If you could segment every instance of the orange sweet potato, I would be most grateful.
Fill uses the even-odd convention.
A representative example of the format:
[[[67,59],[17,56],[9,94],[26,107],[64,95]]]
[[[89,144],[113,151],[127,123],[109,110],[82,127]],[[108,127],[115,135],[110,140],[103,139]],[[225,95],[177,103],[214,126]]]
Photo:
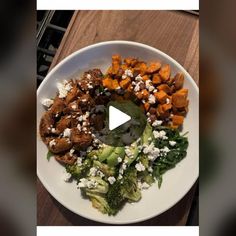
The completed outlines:
[[[184,77],[183,73],[177,73],[174,78],[174,86],[176,90],[178,90],[182,88],[184,83]]]
[[[146,75],[142,76],[142,77],[144,81],[149,80],[149,76],[147,75]]]
[[[163,111],[165,112],[171,109],[172,107],[173,106],[169,103],[170,104],[163,104],[162,107]]]
[[[172,121],[173,125],[175,125],[179,126],[183,124],[184,118],[183,116],[179,115],[173,115],[172,117]]]
[[[142,92],[136,92],[135,94],[137,98],[141,100],[143,97],[143,96]]]
[[[149,95],[149,92],[145,89],[144,88],[141,92],[144,99],[147,99]]]
[[[150,104],[146,102],[147,103],[144,103],[145,112],[146,111],[148,111],[150,107]]]
[[[166,84],[162,84],[157,87],[160,91],[163,91],[168,94],[171,94],[171,88]]]
[[[165,82],[170,78],[171,71],[170,66],[170,65],[166,64],[167,65],[163,65],[160,70],[159,73],[164,83]]]
[[[157,72],[161,67],[161,63],[159,62],[151,62],[147,69],[147,73],[151,73],[150,74]]]
[[[155,94],[154,95],[158,101],[162,104],[164,104],[166,102],[166,98],[168,98],[168,97],[167,93],[162,90],[158,92],[153,93]]]
[[[124,89],[126,89],[129,85],[131,82],[131,80],[128,76],[126,79],[122,79],[120,82],[120,87]]]
[[[162,83],[161,78],[159,74],[154,74],[152,79],[152,83],[155,85],[157,85],[161,83],[161,81]]]
[[[188,90],[186,89],[183,89],[179,90],[172,95],[172,101],[173,105],[177,108],[182,108],[187,106],[188,104],[187,98]]]

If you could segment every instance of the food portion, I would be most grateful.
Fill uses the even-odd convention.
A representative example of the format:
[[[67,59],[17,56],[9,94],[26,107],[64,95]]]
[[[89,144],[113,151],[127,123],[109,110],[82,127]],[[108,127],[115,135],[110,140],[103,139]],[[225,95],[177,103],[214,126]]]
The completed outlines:
[[[141,191],[148,188],[156,182],[161,187],[163,174],[170,169],[174,168],[187,154],[188,141],[186,135],[181,135],[180,131],[188,110],[188,90],[183,88],[184,80],[184,75],[180,73],[172,75],[170,66],[158,61],[147,63],[136,58],[126,58],[122,61],[120,55],[113,55],[111,65],[104,74],[98,69],[93,69],[85,72],[81,78],[57,83],[58,92],[55,98],[46,98],[41,101],[46,110],[41,119],[39,129],[40,135],[43,141],[47,146],[49,151],[47,157],[49,161],[52,156],[65,167],[66,172],[64,181],[70,181],[75,180],[83,195],[88,197],[91,201],[93,206],[104,214],[115,215],[128,202],[138,202],[141,198]],[[144,131],[128,145],[110,145],[103,142],[96,133],[101,133],[106,125],[107,106],[111,101],[123,105],[125,101],[131,102],[141,109],[142,114],[146,116],[147,122],[144,127]],[[130,105],[125,107],[132,112],[137,111]]]

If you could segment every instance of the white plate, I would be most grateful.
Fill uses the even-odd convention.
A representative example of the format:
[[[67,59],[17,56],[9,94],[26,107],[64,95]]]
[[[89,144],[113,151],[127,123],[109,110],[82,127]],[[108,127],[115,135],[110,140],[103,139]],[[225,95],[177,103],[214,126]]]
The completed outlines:
[[[111,59],[112,55],[117,53],[124,57],[132,56],[137,57],[148,62],[152,60],[160,60],[164,63],[170,64],[173,74],[180,71],[185,74],[185,82],[184,87],[189,89],[189,99],[190,101],[188,114],[184,122],[184,127],[183,132],[188,131],[189,144],[187,157],[178,164],[177,167],[164,174],[161,189],[158,189],[157,184],[153,184],[151,188],[142,192],[142,198],[140,202],[132,204],[126,204],[124,208],[115,216],[110,216],[104,215],[92,207],[90,201],[82,198],[80,192],[77,188],[75,182],[71,183],[64,183],[63,176],[64,168],[52,158],[48,163],[46,156],[47,152],[47,148],[41,140],[37,133],[37,173],[40,180],[51,195],[67,208],[77,214],[89,219],[101,222],[115,224],[125,224],[138,222],[149,219],[162,213],[170,208],[178,202],[190,189],[198,177],[199,163],[199,101],[198,88],[191,77],[179,63],[161,51],[149,46],[135,42],[123,41],[110,41],[92,45],[77,51],[69,56],[57,65],[47,76],[41,84],[37,92],[37,129],[39,126],[40,119],[44,111],[40,101],[44,98],[49,98],[54,97],[57,91],[56,85],[57,81],[61,81],[76,74],[80,74],[89,69],[100,68],[104,73],[111,63]]]

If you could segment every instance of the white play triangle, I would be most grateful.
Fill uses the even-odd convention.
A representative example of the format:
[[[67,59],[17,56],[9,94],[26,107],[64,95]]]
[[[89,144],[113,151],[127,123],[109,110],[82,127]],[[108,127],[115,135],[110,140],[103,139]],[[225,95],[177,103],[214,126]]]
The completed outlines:
[[[122,125],[132,119],[131,118],[131,117],[125,113],[116,108],[112,106],[109,106],[109,130],[112,130]]]

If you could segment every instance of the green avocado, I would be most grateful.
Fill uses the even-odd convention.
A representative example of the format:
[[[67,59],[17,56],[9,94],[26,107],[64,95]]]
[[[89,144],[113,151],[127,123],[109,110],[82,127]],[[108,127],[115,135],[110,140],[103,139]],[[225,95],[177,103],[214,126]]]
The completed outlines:
[[[108,157],[112,154],[115,149],[115,147],[111,146],[105,146],[102,150],[98,155],[99,161],[102,162],[106,160],[107,158]]]
[[[148,144],[151,142],[148,140],[149,138],[154,139],[153,133],[152,132],[152,128],[150,124],[148,122],[141,138],[142,142],[142,144]]]
[[[125,152],[124,147],[116,147],[114,151],[107,157],[107,164],[110,166],[115,166],[119,163],[118,161],[118,157],[120,157],[123,161],[124,155],[125,157]]]

